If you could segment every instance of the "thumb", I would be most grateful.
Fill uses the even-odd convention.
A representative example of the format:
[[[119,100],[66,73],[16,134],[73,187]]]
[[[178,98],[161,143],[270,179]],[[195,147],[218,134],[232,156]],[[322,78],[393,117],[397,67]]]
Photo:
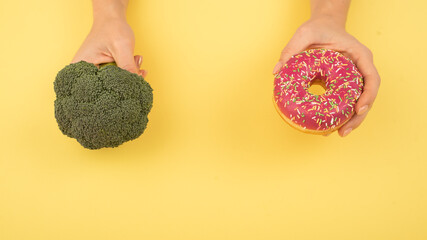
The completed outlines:
[[[307,37],[309,36],[304,36],[299,32],[301,31],[297,31],[282,51],[281,54],[280,58],[273,71],[273,74],[277,74],[283,67],[292,56],[305,50],[311,45]]]
[[[139,72],[139,68],[137,59],[134,58],[133,53],[131,50],[132,49],[124,50],[123,49],[112,53],[114,59],[117,64],[117,66],[121,68],[130,72],[138,74]]]

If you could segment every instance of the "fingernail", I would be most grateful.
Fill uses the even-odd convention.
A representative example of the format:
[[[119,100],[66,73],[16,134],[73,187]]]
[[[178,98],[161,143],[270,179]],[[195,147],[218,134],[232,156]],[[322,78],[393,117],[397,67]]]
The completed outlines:
[[[347,136],[352,130],[352,128],[348,128],[350,129],[345,130],[343,134],[343,137]]]
[[[139,56],[138,61],[138,66],[140,66],[142,62],[142,57]]]
[[[368,107],[368,105],[366,105],[362,106],[360,109],[359,107],[358,115],[361,115],[367,111]]]

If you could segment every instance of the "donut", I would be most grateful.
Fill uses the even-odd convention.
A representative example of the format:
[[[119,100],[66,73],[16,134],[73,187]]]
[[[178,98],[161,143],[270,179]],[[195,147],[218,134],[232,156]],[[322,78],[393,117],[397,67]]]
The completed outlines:
[[[311,49],[292,56],[290,59],[275,76],[274,83],[274,91],[273,98],[275,107],[280,116],[291,126],[306,133],[319,134],[326,135],[338,129],[352,117],[354,113],[355,105],[363,90],[363,79],[361,74],[351,60],[340,53],[332,50],[324,49]],[[320,95],[311,94],[308,90],[311,85],[317,81],[321,82],[326,91]]]

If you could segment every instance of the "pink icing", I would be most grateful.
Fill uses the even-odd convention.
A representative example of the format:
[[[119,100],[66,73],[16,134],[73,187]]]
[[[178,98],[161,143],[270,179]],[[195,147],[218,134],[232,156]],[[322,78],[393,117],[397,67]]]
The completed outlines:
[[[331,50],[323,49],[311,49],[293,56],[276,76],[274,84],[274,98],[279,110],[286,117],[296,124],[305,129],[324,131],[332,129],[339,126],[350,118],[353,114],[355,105],[362,92],[363,86],[363,79],[361,74],[351,60],[339,53]],[[326,92],[321,95],[314,95],[308,92],[311,82],[316,79],[324,81],[326,88]]]

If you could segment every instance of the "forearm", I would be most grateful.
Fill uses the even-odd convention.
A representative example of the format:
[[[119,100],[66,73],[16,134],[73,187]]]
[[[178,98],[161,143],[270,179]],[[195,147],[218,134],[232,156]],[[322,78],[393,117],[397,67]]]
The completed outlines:
[[[98,22],[103,22],[110,19],[116,19],[125,20],[126,18],[126,11],[129,0],[92,0],[93,10],[93,20],[95,25]]]
[[[339,24],[343,26],[344,27],[346,22],[348,10],[350,5],[351,0],[311,0],[311,18],[314,18],[326,16],[331,18]]]

